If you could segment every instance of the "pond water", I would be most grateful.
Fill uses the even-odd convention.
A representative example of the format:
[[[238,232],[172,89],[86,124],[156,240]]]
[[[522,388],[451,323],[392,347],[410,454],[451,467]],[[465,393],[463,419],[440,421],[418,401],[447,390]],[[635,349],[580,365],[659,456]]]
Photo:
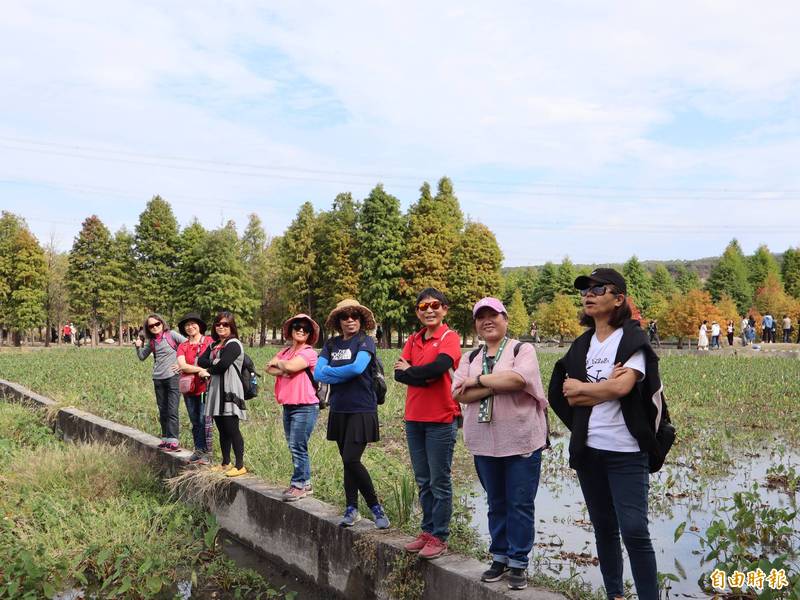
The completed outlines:
[[[772,507],[795,508],[798,495],[766,488],[767,468],[777,464],[800,466],[800,454],[771,441],[746,454],[746,458],[730,473],[725,473],[713,480],[695,481],[691,493],[679,498],[671,497],[665,483],[670,478],[693,478],[687,468],[669,465],[651,478],[650,532],[654,545],[659,572],[676,574],[681,580],[672,584],[671,595],[687,598],[707,598],[698,585],[700,574],[714,569],[714,565],[701,564],[702,554],[698,537],[688,529],[693,526],[703,533],[715,518],[714,510],[720,506],[730,505],[734,492],[750,490],[754,482],[758,484],[762,502]],[[603,586],[600,570],[592,561],[596,556],[594,537],[577,478],[571,469],[543,469],[543,479],[539,487],[535,503],[536,535],[530,569],[563,578],[576,575],[597,587]],[[489,540],[485,494],[476,480],[470,502],[473,509],[473,523],[488,545]],[[678,541],[674,542],[674,532],[683,521],[687,521],[686,532]],[[556,455],[564,453],[565,439],[554,441],[553,451]],[[625,561],[625,579],[633,582],[626,556]],[[795,531],[800,530],[800,519],[796,518],[793,524]],[[731,456],[742,455],[742,450],[731,449]],[[546,453],[542,461],[549,460]]]

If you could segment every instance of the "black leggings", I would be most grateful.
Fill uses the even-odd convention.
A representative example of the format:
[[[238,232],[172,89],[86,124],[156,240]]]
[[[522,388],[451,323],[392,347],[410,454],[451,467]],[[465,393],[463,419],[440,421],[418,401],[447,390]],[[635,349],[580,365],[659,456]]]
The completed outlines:
[[[220,444],[222,455],[222,464],[230,464],[230,456],[231,446],[233,447],[235,458],[235,467],[240,470],[243,466],[244,442],[239,427],[239,417],[231,415],[229,416],[214,416],[214,420],[217,426],[220,437]]]
[[[360,460],[362,455],[366,448],[367,443],[345,442],[337,442],[344,469],[344,483],[347,506],[357,506],[359,490],[370,508],[379,502],[378,501],[370,474]]]

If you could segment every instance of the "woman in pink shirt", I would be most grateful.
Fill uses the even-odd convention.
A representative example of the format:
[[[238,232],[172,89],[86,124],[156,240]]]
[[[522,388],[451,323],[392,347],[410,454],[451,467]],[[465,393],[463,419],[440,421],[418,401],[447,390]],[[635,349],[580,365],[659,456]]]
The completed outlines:
[[[487,495],[492,564],[481,576],[481,581],[492,582],[507,577],[508,588],[518,590],[527,587],[527,567],[534,540],[534,503],[540,475],[542,450],[547,445],[546,397],[544,392],[534,346],[507,337],[508,315],[502,301],[487,296],[473,306],[473,317],[476,330],[486,344],[462,358],[453,378],[454,399],[464,405],[464,443],[474,457],[474,463],[481,483]]]
[[[292,344],[279,352],[267,365],[266,372],[276,377],[275,394],[277,402],[283,406],[283,419],[285,436],[292,456],[294,470],[290,484],[283,494],[284,501],[296,501],[312,493],[310,463],[308,453],[308,441],[314,428],[319,412],[319,403],[312,380],[312,374],[317,361],[317,355],[313,348],[319,337],[320,330],[318,324],[306,314],[301,313],[289,318],[283,325],[283,336]]]

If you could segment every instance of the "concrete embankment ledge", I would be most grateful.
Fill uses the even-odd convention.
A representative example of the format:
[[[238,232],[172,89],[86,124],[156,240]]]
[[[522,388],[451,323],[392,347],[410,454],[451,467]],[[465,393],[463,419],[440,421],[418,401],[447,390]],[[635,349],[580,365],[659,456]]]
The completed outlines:
[[[312,497],[293,503],[282,502],[280,488],[266,483],[253,475],[230,481],[208,507],[215,515],[221,527],[261,555],[275,567],[288,570],[319,591],[318,598],[340,598],[349,600],[398,598],[485,600],[512,598],[520,600],[564,600],[562,595],[543,589],[530,587],[526,590],[509,591],[504,581],[492,584],[481,583],[478,578],[487,565],[476,560],[453,554],[428,562],[409,555],[401,549],[411,538],[395,530],[377,532],[369,521],[363,520],[350,529],[339,527],[340,510]],[[115,445],[124,444],[155,466],[165,475],[174,475],[187,465],[190,452],[168,453],[158,450],[159,438],[72,407],[59,407],[56,402],[14,383],[0,379],[0,395],[39,409],[55,412],[55,424],[67,441],[97,441]],[[423,590],[420,596],[414,588]]]

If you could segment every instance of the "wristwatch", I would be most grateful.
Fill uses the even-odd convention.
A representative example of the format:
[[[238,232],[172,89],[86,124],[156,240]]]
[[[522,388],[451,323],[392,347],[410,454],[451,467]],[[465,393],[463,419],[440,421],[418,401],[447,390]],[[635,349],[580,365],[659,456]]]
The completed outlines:
[[[482,374],[478,374],[476,378],[476,382],[479,388],[480,387],[485,387],[482,383],[480,379]]]

